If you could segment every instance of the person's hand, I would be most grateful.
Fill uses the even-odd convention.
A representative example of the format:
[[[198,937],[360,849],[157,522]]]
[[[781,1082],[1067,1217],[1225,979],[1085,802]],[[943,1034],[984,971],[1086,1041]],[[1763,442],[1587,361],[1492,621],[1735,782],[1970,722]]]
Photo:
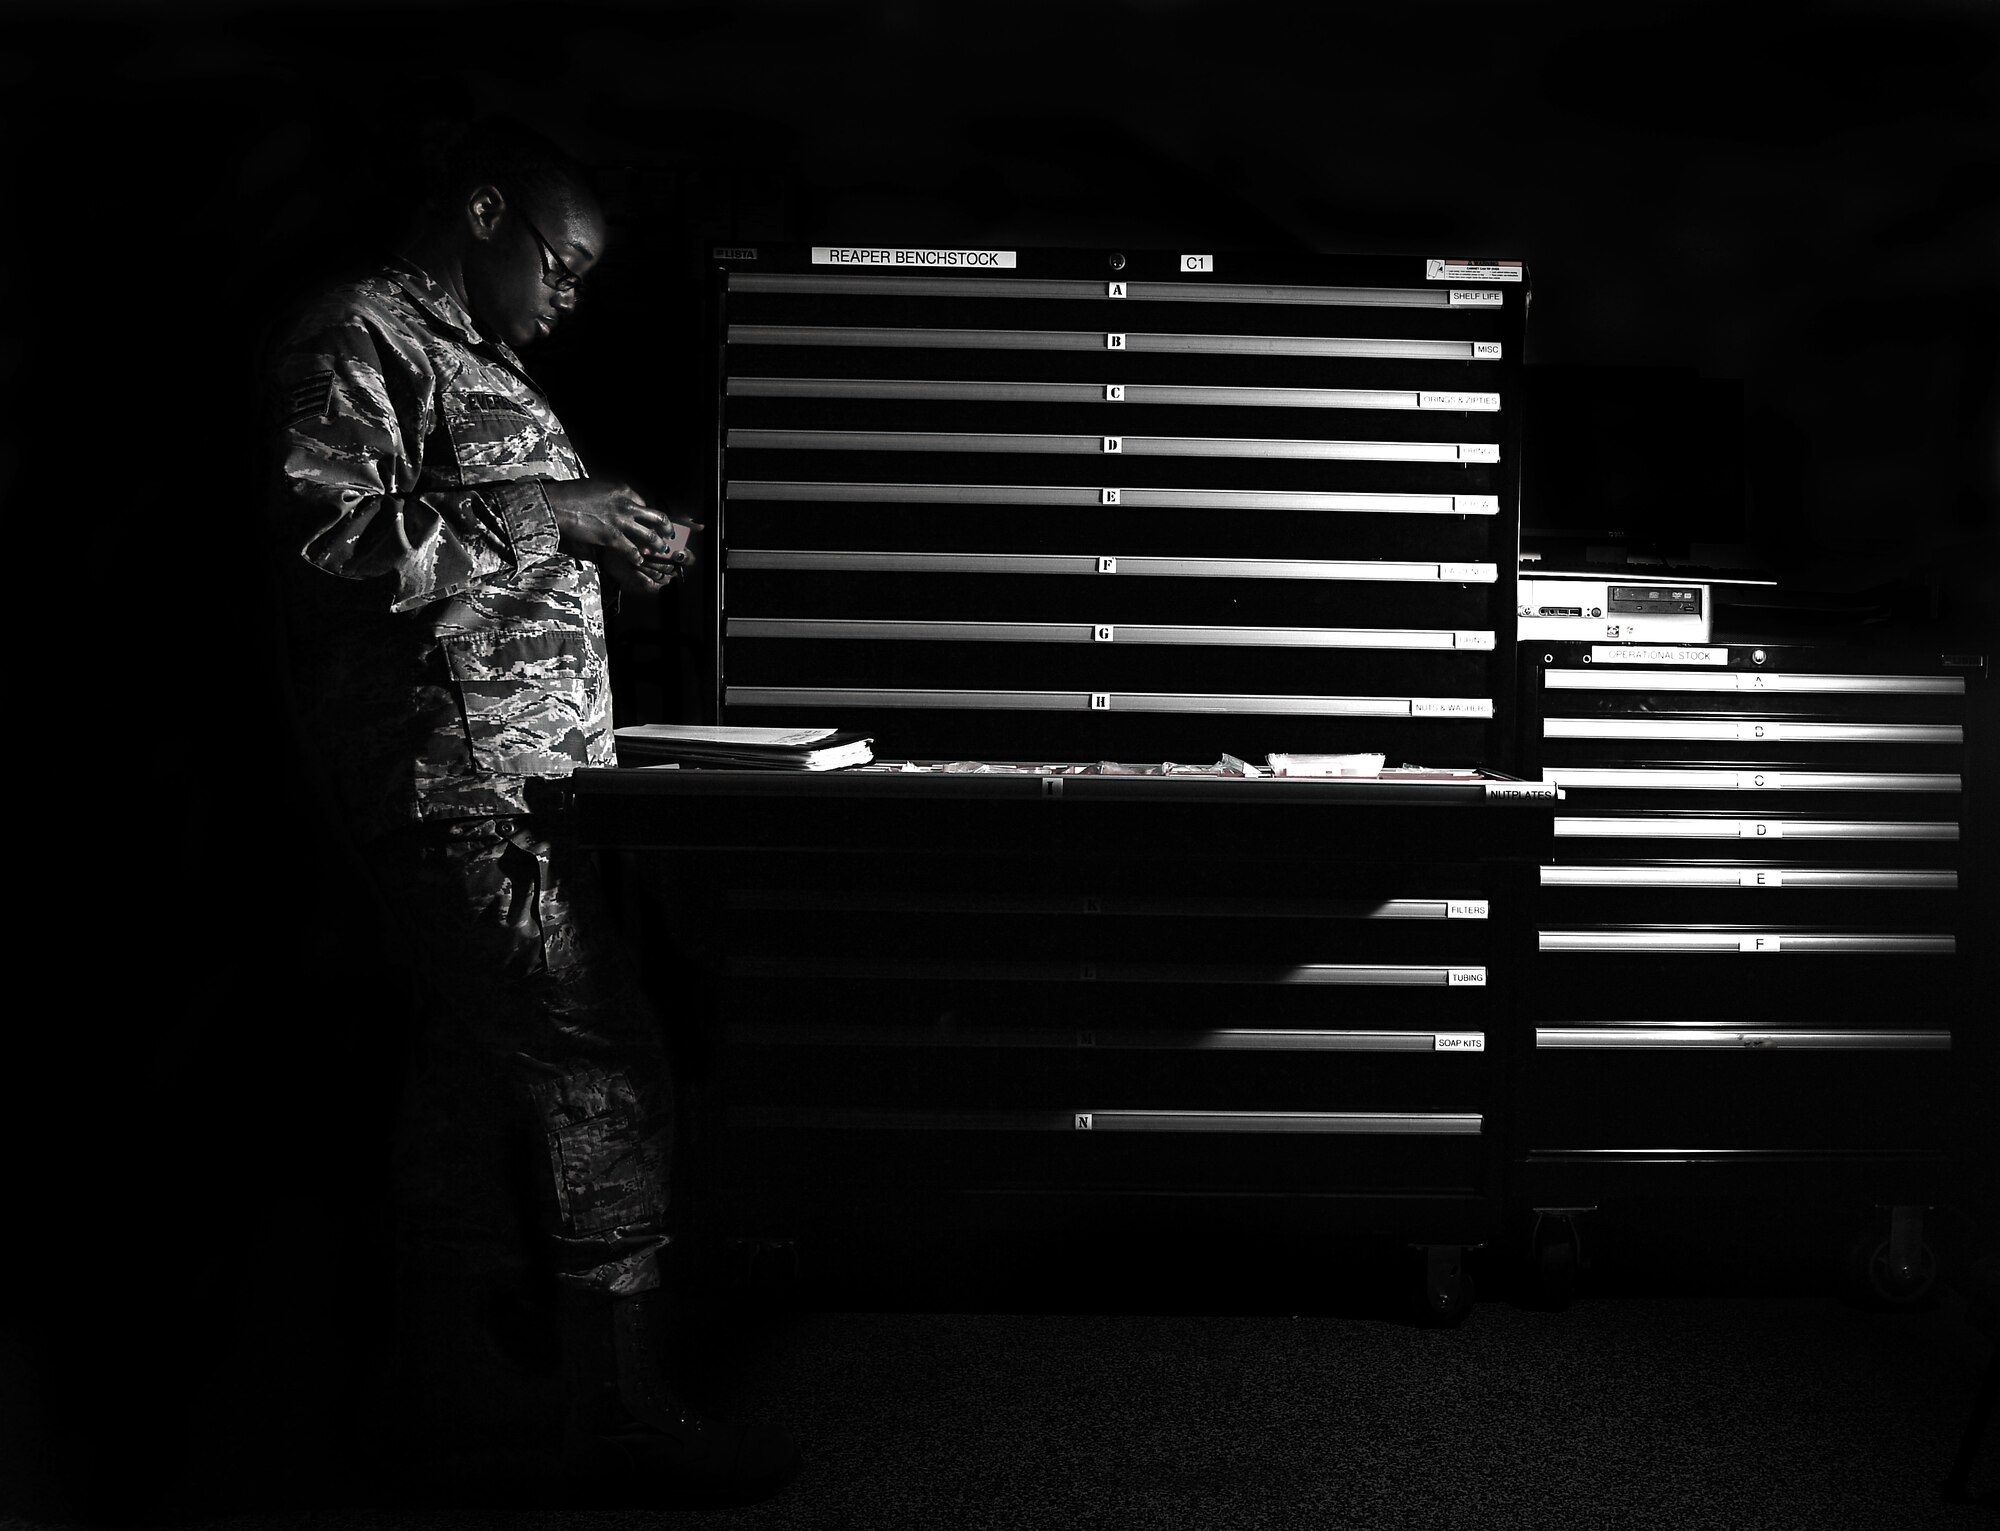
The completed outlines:
[[[639,492],[617,479],[584,479],[546,483],[545,491],[559,528],[562,549],[574,556],[592,559],[624,588],[639,594],[655,592],[682,575],[695,559],[687,544],[700,523],[679,521],[649,504]]]

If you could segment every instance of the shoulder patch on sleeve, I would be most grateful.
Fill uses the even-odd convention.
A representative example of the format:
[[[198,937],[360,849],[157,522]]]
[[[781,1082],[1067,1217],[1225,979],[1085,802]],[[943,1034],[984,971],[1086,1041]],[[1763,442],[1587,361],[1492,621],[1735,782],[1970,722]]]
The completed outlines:
[[[291,427],[310,419],[327,417],[331,412],[336,379],[335,373],[329,371],[314,375],[284,392],[279,399],[279,412],[283,426]]]

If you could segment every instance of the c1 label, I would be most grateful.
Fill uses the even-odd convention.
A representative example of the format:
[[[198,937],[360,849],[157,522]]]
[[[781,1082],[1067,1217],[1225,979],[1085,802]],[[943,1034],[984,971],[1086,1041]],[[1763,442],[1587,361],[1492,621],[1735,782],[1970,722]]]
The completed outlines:
[[[1489,918],[1490,900],[1447,900],[1447,919],[1476,919],[1483,920]]]
[[[1484,987],[1487,983],[1487,970],[1483,967],[1451,968],[1447,970],[1449,987]]]
[[[1485,1052],[1485,1037],[1483,1032],[1468,1033],[1437,1033],[1433,1034],[1434,1052]]]
[[[1212,254],[1183,254],[1180,258],[1179,269],[1184,273],[1212,273],[1215,267]]]

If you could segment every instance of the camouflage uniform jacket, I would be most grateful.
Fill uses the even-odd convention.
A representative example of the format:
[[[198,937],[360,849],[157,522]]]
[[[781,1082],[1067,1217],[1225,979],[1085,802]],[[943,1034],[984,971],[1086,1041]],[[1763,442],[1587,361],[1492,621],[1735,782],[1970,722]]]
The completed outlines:
[[[586,476],[560,422],[509,346],[479,335],[470,316],[446,289],[413,267],[391,266],[372,278],[334,289],[307,306],[282,335],[271,365],[279,430],[281,562],[286,565],[292,677],[305,735],[351,824],[364,839],[409,823],[524,812],[530,780],[615,762],[601,592],[595,567],[563,553],[543,483]]]

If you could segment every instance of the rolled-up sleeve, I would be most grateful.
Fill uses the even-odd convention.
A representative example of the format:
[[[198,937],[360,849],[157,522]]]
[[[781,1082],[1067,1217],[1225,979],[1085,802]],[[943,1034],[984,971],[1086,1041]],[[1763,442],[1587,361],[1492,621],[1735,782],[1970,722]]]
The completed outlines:
[[[307,563],[337,578],[381,582],[389,610],[401,612],[462,593],[472,584],[558,555],[559,533],[543,482],[527,479],[415,492],[434,388],[422,348],[400,340],[364,315],[348,311],[302,327],[277,351],[272,370],[278,419],[287,540]]]

